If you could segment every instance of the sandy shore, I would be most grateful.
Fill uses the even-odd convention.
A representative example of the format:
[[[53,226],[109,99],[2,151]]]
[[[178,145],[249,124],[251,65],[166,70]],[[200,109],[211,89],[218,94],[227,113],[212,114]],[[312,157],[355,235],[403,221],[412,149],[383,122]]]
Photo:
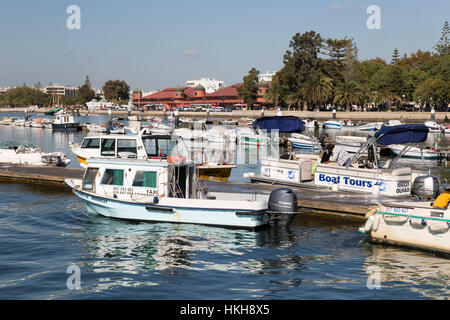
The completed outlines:
[[[427,120],[431,119],[431,112],[336,112],[336,119],[347,119],[357,121],[369,122],[386,121],[395,119],[410,123],[422,123]],[[282,116],[296,116],[302,119],[312,118],[321,121],[330,120],[333,116],[332,112],[291,111],[282,111]],[[210,118],[231,118],[236,119],[248,117],[256,118],[262,116],[262,112],[258,110],[254,111],[235,111],[231,112],[212,112],[209,114]],[[142,116],[160,116],[169,115],[173,112],[153,111],[142,112],[138,111],[133,111],[129,115]],[[208,112],[179,112],[180,117],[186,117],[205,118]],[[435,118],[436,122],[443,123],[446,117],[450,118],[450,112],[435,112]],[[23,113],[26,108],[0,108],[0,112],[8,113],[13,112]],[[107,115],[109,111],[100,111],[92,112],[82,111],[81,115],[94,115],[98,114]],[[113,111],[113,116],[128,116],[128,111]],[[273,116],[277,115],[277,111],[265,111],[263,116]],[[33,113],[42,113],[49,110],[47,107],[46,109],[38,109]]]

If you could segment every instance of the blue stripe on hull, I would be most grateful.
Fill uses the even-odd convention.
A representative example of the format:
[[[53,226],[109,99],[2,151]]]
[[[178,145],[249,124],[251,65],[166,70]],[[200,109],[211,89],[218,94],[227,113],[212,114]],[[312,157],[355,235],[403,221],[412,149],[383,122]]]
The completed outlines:
[[[131,203],[89,195],[79,191],[75,190],[73,191],[84,201],[89,212],[99,214],[108,217],[120,219],[156,222],[189,223],[231,227],[254,228],[266,225],[268,222],[265,215],[261,216],[256,215],[252,216],[242,215],[236,215],[236,211],[243,211],[234,209],[192,208],[173,207],[173,211],[167,210],[168,207],[161,207],[160,211],[157,210],[158,205],[152,205],[150,209],[145,208],[150,204]]]

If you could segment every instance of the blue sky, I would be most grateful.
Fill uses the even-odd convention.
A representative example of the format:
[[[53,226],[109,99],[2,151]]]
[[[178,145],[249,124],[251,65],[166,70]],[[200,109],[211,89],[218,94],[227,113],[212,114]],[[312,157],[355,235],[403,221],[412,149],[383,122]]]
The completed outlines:
[[[419,49],[432,51],[434,46],[439,39],[444,21],[449,20],[450,0],[372,0],[368,1],[288,0],[273,1],[239,0],[218,1],[208,0],[173,1],[131,0],[127,1],[105,0],[53,0],[31,1],[16,0],[3,3],[0,9],[1,46],[0,55],[0,87],[25,84],[30,85],[39,81],[45,86],[50,82],[71,85],[81,85],[88,74],[94,87],[101,88],[105,81],[112,79],[125,80],[133,89],[154,90],[183,84],[188,80],[208,77],[223,80],[229,85],[240,81],[252,66],[263,72],[282,68],[282,57],[293,35],[311,30],[318,32],[325,38],[354,38],[358,47],[360,60],[379,57],[389,60],[396,46],[401,54],[415,52]],[[365,24],[369,15],[365,12],[369,5],[378,5],[381,10],[381,30],[369,30]],[[69,30],[66,26],[66,21],[70,15],[65,12],[69,5],[78,5],[81,10],[81,30]]]

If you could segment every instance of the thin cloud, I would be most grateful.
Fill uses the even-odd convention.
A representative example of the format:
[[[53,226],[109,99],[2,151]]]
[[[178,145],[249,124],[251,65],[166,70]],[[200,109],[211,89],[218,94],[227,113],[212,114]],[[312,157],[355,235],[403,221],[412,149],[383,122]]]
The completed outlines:
[[[183,56],[199,56],[199,53],[197,51],[193,50],[184,50],[183,52]]]

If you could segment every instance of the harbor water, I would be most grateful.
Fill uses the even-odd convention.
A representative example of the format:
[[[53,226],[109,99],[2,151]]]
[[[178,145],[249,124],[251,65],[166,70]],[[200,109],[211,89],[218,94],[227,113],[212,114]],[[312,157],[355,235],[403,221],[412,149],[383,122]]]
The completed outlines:
[[[270,228],[252,231],[195,225],[156,223],[135,223],[110,219],[88,213],[80,200],[67,189],[58,187],[0,182],[0,299],[266,299],[450,299],[450,270],[448,259],[416,250],[370,244],[364,235],[356,231],[362,224],[297,216],[290,229]],[[70,168],[80,167],[69,147],[70,142],[80,143],[87,133],[61,133],[46,129],[0,126],[0,142],[11,140],[28,141],[40,146],[44,151],[63,151],[71,160]],[[245,181],[242,173],[258,170],[258,163],[239,164],[231,173],[230,181]],[[449,166],[436,166],[427,169],[445,179],[450,179]],[[81,122],[104,123],[105,118],[83,116],[76,119]],[[74,270],[78,272],[80,282],[78,286],[72,286]],[[450,145],[450,137],[442,137],[441,146]],[[431,135],[429,143],[433,144],[436,137]],[[329,132],[330,140],[338,133]],[[0,117],[17,115],[0,114]],[[237,152],[244,152],[238,145]]]

